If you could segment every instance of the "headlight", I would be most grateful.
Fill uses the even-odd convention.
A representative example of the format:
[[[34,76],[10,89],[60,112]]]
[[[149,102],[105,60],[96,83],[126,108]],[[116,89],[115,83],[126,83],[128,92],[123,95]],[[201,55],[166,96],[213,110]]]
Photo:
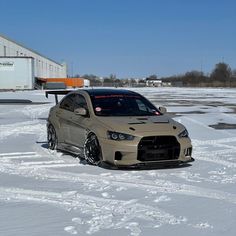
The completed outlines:
[[[133,140],[134,138],[134,136],[132,135],[122,133],[110,131],[107,132],[108,139],[119,141],[128,140]]]
[[[185,138],[189,137],[189,135],[187,129],[184,130],[180,133],[178,135],[179,138]]]

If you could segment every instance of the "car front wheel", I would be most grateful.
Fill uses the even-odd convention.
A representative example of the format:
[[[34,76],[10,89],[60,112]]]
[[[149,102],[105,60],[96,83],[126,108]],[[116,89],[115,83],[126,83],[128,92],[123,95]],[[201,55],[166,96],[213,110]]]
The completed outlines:
[[[98,140],[95,134],[90,134],[87,138],[84,145],[84,153],[85,159],[89,164],[96,165],[100,165],[102,161],[102,155],[101,148],[99,144]]]

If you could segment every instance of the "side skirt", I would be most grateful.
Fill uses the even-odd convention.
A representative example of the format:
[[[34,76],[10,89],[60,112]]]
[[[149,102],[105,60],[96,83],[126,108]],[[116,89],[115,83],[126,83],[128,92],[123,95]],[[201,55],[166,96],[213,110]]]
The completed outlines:
[[[59,150],[63,152],[67,152],[80,157],[83,158],[84,158],[84,153],[83,148],[80,148],[76,146],[71,145],[64,143],[60,143],[60,145],[58,145],[58,150]]]

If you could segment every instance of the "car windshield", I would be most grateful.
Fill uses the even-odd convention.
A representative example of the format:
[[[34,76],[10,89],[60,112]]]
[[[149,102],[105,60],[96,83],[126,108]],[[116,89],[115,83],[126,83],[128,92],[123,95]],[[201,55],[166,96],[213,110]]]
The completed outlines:
[[[111,95],[107,95],[91,96],[91,99],[93,106],[94,111],[97,116],[152,116],[161,115],[160,111],[154,106],[146,99],[140,95],[112,94]]]

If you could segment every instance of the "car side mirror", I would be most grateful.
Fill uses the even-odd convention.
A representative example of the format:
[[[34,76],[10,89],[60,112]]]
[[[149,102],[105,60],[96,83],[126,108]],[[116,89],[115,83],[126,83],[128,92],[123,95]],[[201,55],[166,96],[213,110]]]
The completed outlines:
[[[87,116],[88,114],[87,110],[84,108],[78,108],[74,110],[74,113],[77,115],[83,116]]]
[[[159,107],[159,111],[163,114],[167,113],[167,109],[164,107]]]

